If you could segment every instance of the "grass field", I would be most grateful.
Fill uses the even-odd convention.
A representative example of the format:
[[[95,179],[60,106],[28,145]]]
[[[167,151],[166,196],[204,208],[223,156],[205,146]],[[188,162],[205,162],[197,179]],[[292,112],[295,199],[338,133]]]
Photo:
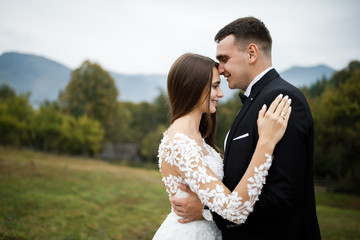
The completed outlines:
[[[61,239],[65,240],[88,239],[151,239],[153,235],[170,210],[167,195],[157,170],[149,170],[138,168],[133,168],[85,158],[67,157],[11,148],[0,147],[0,240],[35,239]],[[360,239],[360,197],[341,194],[332,194],[319,191],[317,195],[317,206],[319,221],[323,239]]]

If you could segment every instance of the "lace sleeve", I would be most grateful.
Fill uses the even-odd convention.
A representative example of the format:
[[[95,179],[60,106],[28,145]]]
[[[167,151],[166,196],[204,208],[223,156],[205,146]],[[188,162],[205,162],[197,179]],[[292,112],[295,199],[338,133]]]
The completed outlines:
[[[247,179],[242,179],[233,192],[229,191],[220,180],[203,161],[204,155],[199,145],[192,139],[176,135],[161,146],[159,156],[161,164],[161,171],[163,175],[175,172],[182,177],[191,190],[197,194],[202,203],[208,206],[211,210],[216,212],[224,218],[229,220],[235,223],[240,224],[245,222],[260,194],[268,172],[272,162],[272,157],[267,154],[262,157],[261,164],[248,169],[244,176],[247,176]]]

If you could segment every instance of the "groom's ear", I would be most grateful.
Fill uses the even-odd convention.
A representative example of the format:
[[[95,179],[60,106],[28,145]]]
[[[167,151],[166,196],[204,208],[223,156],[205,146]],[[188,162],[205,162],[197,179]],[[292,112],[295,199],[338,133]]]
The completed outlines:
[[[247,49],[247,55],[249,64],[253,64],[256,60],[258,56],[259,51],[257,45],[252,43],[252,44],[249,45]]]

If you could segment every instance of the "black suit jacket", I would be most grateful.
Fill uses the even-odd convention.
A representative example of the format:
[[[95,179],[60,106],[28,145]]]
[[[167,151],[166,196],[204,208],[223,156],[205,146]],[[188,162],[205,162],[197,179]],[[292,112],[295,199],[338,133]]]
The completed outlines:
[[[274,151],[274,159],[261,194],[246,222],[241,225],[237,225],[221,218],[218,214],[214,216],[217,225],[222,231],[224,239],[254,239],[302,239],[321,239],[316,213],[313,179],[313,158],[314,132],[312,116],[304,95],[296,88],[281,78],[274,68],[268,72],[253,86],[250,96],[246,99],[231,128],[227,139],[224,163],[224,184],[232,191],[241,179],[247,168],[254,152],[258,139],[257,119],[259,111],[264,103],[269,107],[272,101],[281,93],[289,96],[292,100],[292,111],[285,135],[277,145]],[[236,140],[232,139],[245,134],[249,136]]]

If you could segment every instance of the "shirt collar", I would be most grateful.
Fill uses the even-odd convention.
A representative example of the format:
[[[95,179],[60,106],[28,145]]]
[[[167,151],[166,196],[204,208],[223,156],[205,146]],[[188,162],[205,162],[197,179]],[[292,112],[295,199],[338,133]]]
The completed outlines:
[[[245,92],[244,95],[248,97],[250,96],[251,90],[252,88],[255,84],[257,82],[269,71],[274,68],[272,67],[270,67],[268,68],[255,77],[253,81],[250,83]]]

